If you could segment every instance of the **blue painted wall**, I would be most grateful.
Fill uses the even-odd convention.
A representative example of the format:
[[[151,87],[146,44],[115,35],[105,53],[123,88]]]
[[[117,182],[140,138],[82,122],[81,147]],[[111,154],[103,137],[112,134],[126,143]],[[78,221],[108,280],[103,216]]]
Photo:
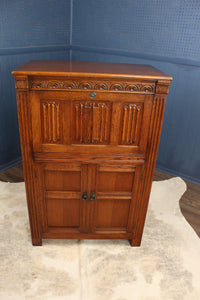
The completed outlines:
[[[200,99],[199,92],[200,70],[200,4],[199,0],[101,0],[59,0],[43,0],[27,1],[19,0],[17,1],[0,1],[0,72],[4,75],[0,77],[0,168],[6,167],[20,157],[20,151],[14,83],[13,79],[10,73],[14,68],[31,59],[64,59],[116,62],[150,64],[173,76],[174,80],[171,85],[167,101],[162,133],[157,162],[157,168],[175,175],[179,175],[193,182],[200,183]]]
[[[85,1],[73,0],[73,37],[72,41],[73,55],[73,60],[83,60],[117,62],[151,64],[174,77],[167,100],[166,108],[156,168],[175,175],[179,175],[193,182],[200,183],[200,96],[199,92],[200,72],[200,2],[196,0],[170,0],[166,1],[160,0],[142,0],[138,1],[128,0],[110,0],[104,1],[98,0],[94,1],[90,0]]]
[[[19,135],[17,113],[16,96],[14,86],[14,79],[10,72],[17,67],[32,59],[53,59],[62,60],[69,59],[70,27],[71,8],[70,4],[70,0],[37,0],[31,1],[19,0],[7,1],[1,0],[0,3],[0,171],[9,167],[21,161],[21,156]]]

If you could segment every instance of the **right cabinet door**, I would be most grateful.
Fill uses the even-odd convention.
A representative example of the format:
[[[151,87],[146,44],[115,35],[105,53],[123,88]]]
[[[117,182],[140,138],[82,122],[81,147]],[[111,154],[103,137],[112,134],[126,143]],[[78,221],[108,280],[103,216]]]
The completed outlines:
[[[90,229],[93,233],[109,233],[107,234],[116,233],[131,233],[133,229],[134,223],[133,217],[134,213],[134,207],[137,200],[138,191],[141,174],[141,165],[112,165],[100,164],[96,165],[95,180],[92,181],[93,183],[90,188],[90,195],[96,198],[90,197],[90,210],[93,210],[93,220]]]

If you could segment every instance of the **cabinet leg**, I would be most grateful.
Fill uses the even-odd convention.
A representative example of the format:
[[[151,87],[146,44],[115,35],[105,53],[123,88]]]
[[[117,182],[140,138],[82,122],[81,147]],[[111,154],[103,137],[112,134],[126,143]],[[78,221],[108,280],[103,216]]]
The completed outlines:
[[[133,239],[129,240],[130,244],[132,247],[135,246],[140,246],[141,244],[141,239]]]
[[[40,238],[32,238],[32,245],[35,246],[42,246],[42,239]]]

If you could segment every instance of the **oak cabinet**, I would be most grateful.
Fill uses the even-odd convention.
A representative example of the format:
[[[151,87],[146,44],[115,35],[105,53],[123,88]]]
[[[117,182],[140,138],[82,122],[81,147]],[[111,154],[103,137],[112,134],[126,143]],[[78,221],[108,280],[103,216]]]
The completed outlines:
[[[166,97],[170,82],[173,78],[150,66],[83,62],[37,61],[31,61],[14,71],[18,108],[18,114],[25,181],[31,231],[33,245],[42,245],[42,238],[107,239],[129,239],[132,245],[140,245],[145,219],[155,164],[159,141]]]

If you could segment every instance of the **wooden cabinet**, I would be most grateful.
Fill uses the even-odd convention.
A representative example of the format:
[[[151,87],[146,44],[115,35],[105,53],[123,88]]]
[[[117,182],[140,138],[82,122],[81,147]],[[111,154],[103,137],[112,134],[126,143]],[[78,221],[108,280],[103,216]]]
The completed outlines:
[[[159,141],[166,97],[170,82],[172,78],[150,66],[83,62],[39,61],[31,61],[14,71],[17,101],[23,163],[32,240],[33,245],[41,245],[42,238],[107,239],[129,239],[132,245],[140,245],[145,219],[155,164]]]

